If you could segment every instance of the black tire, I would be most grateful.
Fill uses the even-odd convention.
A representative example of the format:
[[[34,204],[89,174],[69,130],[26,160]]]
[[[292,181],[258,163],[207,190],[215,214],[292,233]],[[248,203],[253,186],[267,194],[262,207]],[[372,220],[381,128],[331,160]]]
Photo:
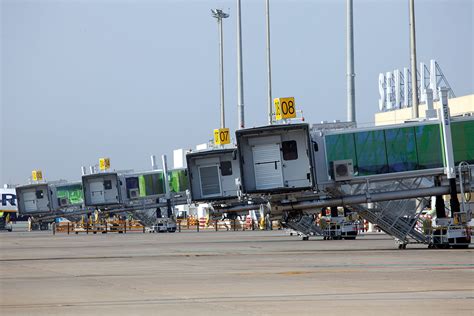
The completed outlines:
[[[468,249],[469,247],[469,245],[467,244],[463,245],[452,245],[452,248],[455,249]]]

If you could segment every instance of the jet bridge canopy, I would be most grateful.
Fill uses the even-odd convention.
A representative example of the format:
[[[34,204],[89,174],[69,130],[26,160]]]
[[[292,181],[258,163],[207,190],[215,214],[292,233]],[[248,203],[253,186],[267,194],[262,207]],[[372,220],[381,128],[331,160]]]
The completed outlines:
[[[240,176],[240,166],[237,157],[237,149],[232,148],[226,149],[216,149],[190,153],[186,154],[189,185],[191,196],[193,201],[212,201],[237,198],[238,187],[236,181]]]
[[[35,183],[37,184],[32,184],[20,186],[16,187],[16,192],[18,207],[18,211],[20,215],[32,215],[48,213],[52,211],[53,203],[52,196],[51,192],[47,183]]]
[[[84,198],[84,203],[86,207],[92,206],[93,207],[100,206],[117,205],[122,203],[122,195],[121,188],[122,184],[117,173],[99,173],[95,174],[85,175],[82,178],[82,182]]]
[[[244,193],[281,193],[311,189],[314,185],[314,177],[312,153],[310,143],[309,128],[308,124],[285,124],[238,130],[236,136],[241,167],[242,189]]]

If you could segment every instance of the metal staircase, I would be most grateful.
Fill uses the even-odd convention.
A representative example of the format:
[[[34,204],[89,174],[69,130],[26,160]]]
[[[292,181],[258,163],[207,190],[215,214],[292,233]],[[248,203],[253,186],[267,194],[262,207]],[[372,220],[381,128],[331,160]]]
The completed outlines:
[[[413,243],[427,243],[428,239],[422,232],[417,230],[417,223],[419,219],[420,212],[416,211],[417,207],[416,203],[410,203],[410,200],[403,200],[399,201],[393,201],[377,203],[377,208],[371,209],[362,205],[352,205],[348,207],[359,214],[359,216],[371,223],[377,225],[382,231],[395,238],[402,244]],[[335,197],[343,196],[345,194],[339,189],[334,187],[330,189],[330,194]],[[423,186],[427,184],[424,180],[418,182],[418,186]],[[384,187],[384,190],[389,189],[388,187]],[[400,183],[395,186],[399,187]]]
[[[389,213],[375,212],[360,206],[356,206],[359,216],[368,221],[378,226],[383,231],[399,240],[400,242],[405,244],[411,242],[426,243],[427,239],[425,235],[420,232],[416,229],[416,225],[417,221],[416,218],[399,217],[395,215],[389,215]]]
[[[316,225],[313,216],[305,214],[302,214],[296,217],[288,218],[282,223],[287,227],[297,232],[306,237],[314,235],[318,235],[323,236],[324,232],[320,227]]]

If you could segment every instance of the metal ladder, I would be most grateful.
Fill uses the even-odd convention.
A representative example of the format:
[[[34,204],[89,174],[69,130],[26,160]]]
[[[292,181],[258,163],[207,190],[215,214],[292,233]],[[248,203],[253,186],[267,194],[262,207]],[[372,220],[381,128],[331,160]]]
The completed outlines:
[[[416,229],[416,224],[419,216],[412,218],[412,222],[407,222],[403,217],[399,216],[401,214],[393,214],[389,212],[382,212],[369,209],[360,205],[353,205],[348,207],[357,212],[362,218],[379,227],[383,231],[389,235],[397,239],[404,244],[409,243],[412,238],[412,242],[425,243],[428,241],[427,237]],[[331,194],[337,197],[345,195],[337,188],[332,188]],[[390,203],[386,203],[386,208],[390,208]]]
[[[312,216],[304,214],[298,219],[300,220],[286,220],[285,222],[285,226],[306,236],[317,235],[323,236],[324,232],[320,227],[316,225]]]
[[[427,239],[425,235],[415,229],[416,221],[412,224],[405,222],[402,218],[398,218],[387,214],[382,214],[378,215],[374,212],[369,210],[362,207],[354,207],[358,210],[358,214],[364,219],[372,223],[377,225],[380,229],[389,235],[393,236],[399,240],[404,243],[408,243],[410,238],[417,242],[422,243],[426,243]]]

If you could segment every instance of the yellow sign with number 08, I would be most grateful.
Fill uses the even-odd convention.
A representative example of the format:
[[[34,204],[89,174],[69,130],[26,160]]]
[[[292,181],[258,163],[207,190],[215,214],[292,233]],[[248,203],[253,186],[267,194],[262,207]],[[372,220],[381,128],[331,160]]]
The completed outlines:
[[[220,145],[229,144],[230,142],[230,135],[229,128],[222,128],[220,129],[214,129],[214,144],[216,145]]]
[[[274,99],[275,111],[276,120],[280,120],[284,119],[295,118],[296,116],[295,102],[294,97],[288,97],[286,98],[276,98]]]

